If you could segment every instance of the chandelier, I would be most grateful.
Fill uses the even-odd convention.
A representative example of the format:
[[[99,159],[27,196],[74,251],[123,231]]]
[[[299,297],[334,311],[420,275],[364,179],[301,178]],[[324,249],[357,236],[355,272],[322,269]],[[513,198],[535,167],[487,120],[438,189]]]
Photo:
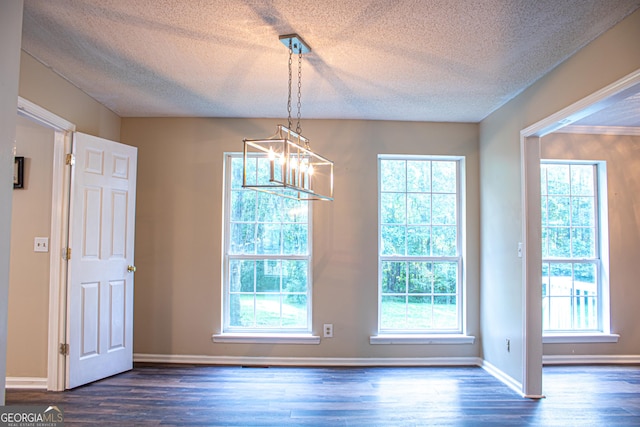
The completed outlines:
[[[301,74],[302,55],[311,51],[308,45],[296,34],[280,36],[280,40],[289,50],[288,70],[289,74],[288,85],[288,126],[278,125],[275,135],[264,139],[244,139],[243,162],[243,187],[274,194],[292,199],[309,201],[318,200],[333,201],[333,162],[311,150],[309,139],[302,136],[300,122],[301,112]],[[292,128],[291,110],[292,106],[292,58],[295,53],[298,59],[297,88],[297,123],[295,132]]]

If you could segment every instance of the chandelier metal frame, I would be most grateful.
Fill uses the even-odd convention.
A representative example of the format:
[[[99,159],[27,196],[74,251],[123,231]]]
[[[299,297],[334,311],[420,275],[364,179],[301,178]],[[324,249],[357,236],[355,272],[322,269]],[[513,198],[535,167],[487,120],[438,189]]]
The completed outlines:
[[[243,187],[298,200],[309,201],[321,200],[333,201],[333,176],[334,162],[312,151],[308,139],[301,135],[301,103],[302,55],[312,50],[297,34],[281,35],[280,39],[289,49],[288,71],[289,71],[287,108],[288,112],[288,126],[278,125],[275,135],[264,139],[243,139]],[[294,53],[298,56],[297,109],[297,122],[296,129],[292,131],[292,66]]]

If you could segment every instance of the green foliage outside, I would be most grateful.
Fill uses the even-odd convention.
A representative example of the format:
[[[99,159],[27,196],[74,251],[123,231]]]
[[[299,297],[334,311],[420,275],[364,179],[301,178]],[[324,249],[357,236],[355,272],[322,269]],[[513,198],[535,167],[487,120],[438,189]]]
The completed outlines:
[[[543,326],[545,330],[559,331],[578,330],[598,330],[598,278],[596,222],[597,201],[595,192],[596,184],[596,167],[592,164],[572,164],[542,163],[541,168],[541,185],[542,255],[543,259],[542,270]],[[584,259],[593,261],[584,263]]]
[[[380,330],[457,330],[459,326],[458,284],[459,280],[458,261],[428,261],[421,258],[428,257],[458,257],[458,225],[457,162],[449,160],[408,160],[380,159],[380,170],[381,321]],[[394,257],[406,257],[410,260],[395,260]]]
[[[285,294],[285,301],[281,303],[280,295],[275,294],[231,294],[231,303],[237,308],[231,313],[235,313],[231,321],[231,326],[235,327],[258,328],[305,328],[307,324],[307,310],[306,295],[296,295],[295,298],[288,298]]]
[[[458,323],[458,311],[456,297],[452,296],[448,297],[434,297],[431,303],[431,297],[409,297],[407,302],[404,297],[383,297],[381,317],[381,325],[384,330],[453,330],[457,329]]]
[[[595,169],[594,165],[574,164],[541,164],[541,208],[542,230],[542,258],[592,258],[596,256],[596,201],[594,189],[595,183]]]
[[[457,285],[458,268],[456,262],[426,262],[382,261],[382,306],[381,329],[454,329],[458,327],[457,304]]]
[[[307,328],[307,322],[309,254],[308,239],[308,204],[266,193],[242,188],[242,157],[233,157],[231,163],[231,193],[229,211],[230,222],[229,251],[229,324],[233,327],[262,328]],[[247,182],[255,182],[258,174],[268,174],[268,164],[255,159],[249,159]]]

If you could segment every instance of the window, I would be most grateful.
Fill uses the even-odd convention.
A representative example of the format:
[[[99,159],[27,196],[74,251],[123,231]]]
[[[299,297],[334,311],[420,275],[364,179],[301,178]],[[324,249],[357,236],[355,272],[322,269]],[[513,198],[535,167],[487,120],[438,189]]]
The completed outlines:
[[[301,202],[267,193],[242,188],[242,154],[227,154],[225,166],[225,240],[224,263],[224,332],[310,332],[311,299],[310,206],[308,202]],[[269,174],[268,159],[253,158],[247,173],[247,181],[256,180],[259,174]]]
[[[603,200],[599,200],[599,168],[604,166],[596,163],[562,162],[542,161],[541,168],[542,266],[543,330],[549,333],[576,332],[609,332],[603,321],[603,310],[608,310],[603,304],[603,270],[601,237],[606,225],[600,222]]]
[[[461,319],[462,281],[462,231],[460,217],[460,179],[462,159],[456,158],[379,156],[379,333],[462,333]]]

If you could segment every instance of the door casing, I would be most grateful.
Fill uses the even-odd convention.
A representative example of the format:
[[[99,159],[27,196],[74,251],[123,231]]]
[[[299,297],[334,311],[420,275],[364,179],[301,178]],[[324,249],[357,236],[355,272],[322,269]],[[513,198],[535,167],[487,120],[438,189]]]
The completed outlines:
[[[59,352],[60,344],[65,342],[66,334],[66,263],[62,255],[62,248],[67,247],[70,170],[65,165],[65,155],[71,148],[72,134],[76,129],[76,125],[19,96],[18,103],[18,114],[28,118],[43,126],[54,130],[54,139],[52,185],[52,202],[51,209],[50,246],[49,298],[48,317],[47,372],[47,391],[60,391],[65,389],[65,357]]]

